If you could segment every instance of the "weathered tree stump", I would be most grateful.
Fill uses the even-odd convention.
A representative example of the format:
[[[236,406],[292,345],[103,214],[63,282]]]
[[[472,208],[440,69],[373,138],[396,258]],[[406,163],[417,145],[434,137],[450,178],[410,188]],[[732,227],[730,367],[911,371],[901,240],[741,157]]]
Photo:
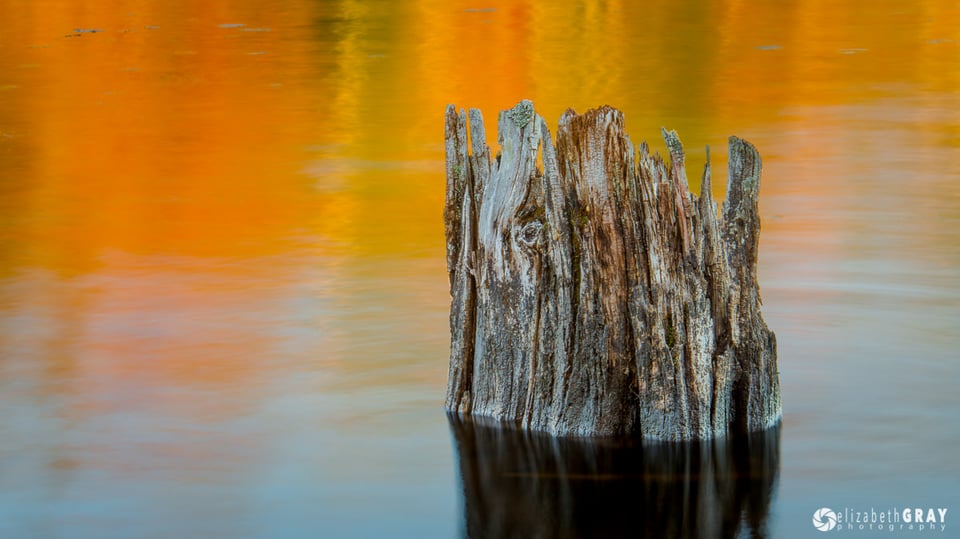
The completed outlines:
[[[736,137],[730,137],[728,192],[720,216],[711,195],[709,153],[699,198],[688,191],[682,144],[674,132],[663,131],[670,158],[669,164],[640,144],[638,155],[623,129],[623,113],[607,106],[579,115],[569,110],[561,117],[555,146],[547,126],[528,100],[499,115],[499,154],[491,160],[481,113],[473,108],[467,115],[450,104],[446,113],[446,235],[451,294],[451,351],[446,408],[462,414],[476,414],[514,423],[521,428],[563,435],[639,435],[646,439],[677,440],[700,439],[768,428],[780,421],[781,407],[775,337],[761,317],[756,267],[760,225],[757,207],[761,160],[754,146]]]

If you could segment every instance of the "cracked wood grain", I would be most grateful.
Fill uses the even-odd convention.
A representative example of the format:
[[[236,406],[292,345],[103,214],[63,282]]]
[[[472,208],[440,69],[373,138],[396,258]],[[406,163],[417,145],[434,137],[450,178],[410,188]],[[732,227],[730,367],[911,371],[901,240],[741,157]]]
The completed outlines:
[[[688,190],[683,148],[675,131],[663,131],[670,162],[650,152],[645,143],[636,149],[624,132],[622,112],[607,106],[579,115],[569,110],[561,116],[555,140],[530,101],[524,101],[498,116],[499,154],[492,160],[480,111],[458,112],[451,104],[446,112],[446,241],[451,293],[451,352],[446,407],[458,413],[487,416],[531,430],[574,436],[635,435],[658,440],[703,439],[768,428],[780,422],[781,408],[775,337],[761,316],[756,267],[760,225],[758,207],[761,159],[753,145],[731,136],[727,198],[720,212],[712,198],[709,151],[699,198]]]

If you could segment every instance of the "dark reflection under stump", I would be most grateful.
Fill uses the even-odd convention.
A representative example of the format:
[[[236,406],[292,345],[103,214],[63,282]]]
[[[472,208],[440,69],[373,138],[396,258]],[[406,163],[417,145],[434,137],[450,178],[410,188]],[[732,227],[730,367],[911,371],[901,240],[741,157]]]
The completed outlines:
[[[495,425],[482,424],[450,415],[451,428],[456,442],[464,499],[464,535],[473,538],[536,537],[705,537],[767,536],[767,520],[779,473],[780,426],[764,432],[721,440],[702,442],[641,444],[638,440],[556,438]]]

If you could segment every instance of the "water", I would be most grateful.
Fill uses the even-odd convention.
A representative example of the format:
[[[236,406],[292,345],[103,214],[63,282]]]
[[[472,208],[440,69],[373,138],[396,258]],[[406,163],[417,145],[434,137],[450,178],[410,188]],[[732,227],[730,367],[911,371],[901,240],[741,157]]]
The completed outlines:
[[[770,505],[777,488],[780,448],[780,427],[748,436],[709,442],[640,444],[626,440],[599,440],[559,439],[548,436],[466,423],[451,418],[463,487],[465,536],[474,537],[732,537],[738,535],[763,536],[767,534]]]
[[[621,532],[626,510],[639,533],[756,533],[779,537],[819,536],[810,519],[819,507],[884,510],[890,507],[949,507],[946,536],[957,533],[951,517],[960,507],[958,360],[960,302],[960,10],[955,2],[669,2],[568,4],[320,1],[171,3],[102,1],[92,5],[46,0],[5,4],[0,44],[0,453],[0,537],[443,537],[517,530]],[[759,446],[735,442],[659,450],[562,443],[485,430],[465,435],[440,410],[447,369],[447,294],[442,231],[444,106],[480,107],[489,119],[526,96],[553,126],[564,109],[611,104],[625,111],[628,133],[661,149],[659,126],[677,129],[688,148],[688,168],[695,172],[709,143],[721,172],[727,135],[738,134],[756,144],[764,158],[760,274],[766,320],[778,337],[785,417],[781,432]]]

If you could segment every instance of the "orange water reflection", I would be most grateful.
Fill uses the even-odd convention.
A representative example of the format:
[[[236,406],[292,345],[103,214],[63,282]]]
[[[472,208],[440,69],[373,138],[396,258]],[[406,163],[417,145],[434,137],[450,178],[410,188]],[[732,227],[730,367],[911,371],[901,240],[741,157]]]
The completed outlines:
[[[533,97],[552,122],[567,105],[580,109],[607,101],[625,109],[633,136],[654,138],[660,123],[677,127],[691,143],[691,160],[701,159],[703,143],[722,146],[727,132],[756,132],[774,123],[791,127],[787,133],[756,133],[772,142],[811,127],[805,108],[863,103],[896,96],[909,86],[924,102],[915,111],[943,108],[948,117],[915,117],[910,132],[956,148],[960,131],[952,106],[960,89],[960,13],[952,4],[927,0],[891,12],[811,2],[754,6],[735,1],[716,5],[613,2],[571,9],[563,4],[454,7],[432,1],[401,5],[344,1],[327,3],[293,2],[276,11],[254,2],[213,2],[191,7],[103,2],[80,9],[70,2],[43,2],[17,7],[3,38],[2,105],[6,212],[7,268],[40,265],[58,271],[89,271],[105,249],[193,256],[241,256],[288,251],[294,237],[324,238],[326,250],[339,246],[364,254],[436,253],[440,114],[445,102],[480,107],[491,117],[523,96]],[[790,141],[790,161],[802,162],[805,154],[819,155],[815,140]],[[74,29],[100,29],[98,33],[75,33]]]

